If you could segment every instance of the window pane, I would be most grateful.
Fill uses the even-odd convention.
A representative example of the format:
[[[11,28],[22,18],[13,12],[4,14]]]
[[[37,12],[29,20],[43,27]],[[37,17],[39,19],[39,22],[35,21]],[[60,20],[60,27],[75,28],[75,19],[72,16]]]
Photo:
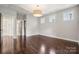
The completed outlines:
[[[64,21],[68,21],[73,19],[72,16],[73,14],[71,10],[69,12],[68,10],[64,12]]]
[[[56,18],[55,15],[53,15],[49,17],[49,22],[53,22],[54,23]]]
[[[41,24],[45,23],[45,18],[41,18],[40,22]]]

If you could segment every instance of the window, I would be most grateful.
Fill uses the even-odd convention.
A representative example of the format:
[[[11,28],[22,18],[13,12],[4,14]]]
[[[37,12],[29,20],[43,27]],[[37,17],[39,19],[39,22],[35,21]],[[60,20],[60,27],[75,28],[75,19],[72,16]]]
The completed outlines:
[[[45,23],[45,18],[43,18],[45,17],[41,18],[40,22],[41,24]]]
[[[52,23],[53,21],[53,24],[56,20],[56,16],[54,15],[50,16],[49,17],[49,22]]]
[[[64,21],[68,21],[73,19],[73,12],[70,10],[68,10],[64,12]]]

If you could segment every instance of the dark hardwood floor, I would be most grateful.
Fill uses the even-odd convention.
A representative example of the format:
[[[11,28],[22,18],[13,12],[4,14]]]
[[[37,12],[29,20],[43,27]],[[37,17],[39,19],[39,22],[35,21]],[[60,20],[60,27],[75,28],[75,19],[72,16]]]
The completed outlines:
[[[79,46],[77,42],[70,41],[56,38],[49,37],[41,35],[35,35],[25,38],[27,39],[26,48],[24,52],[27,54],[52,54],[50,53],[55,54],[78,54],[79,52]],[[21,52],[16,52],[19,53],[23,53]]]
[[[12,53],[17,54],[79,54],[79,46],[77,42],[70,41],[62,39],[51,37],[40,35],[31,35],[33,36],[26,37],[26,40],[25,37],[19,36],[18,35],[19,38],[18,39],[14,39],[14,52]],[[12,54],[11,51],[7,50],[9,51],[4,52],[5,55],[5,53],[8,54]],[[7,41],[8,43],[11,41]],[[6,48],[9,47],[8,45]],[[10,39],[12,38],[7,38]]]

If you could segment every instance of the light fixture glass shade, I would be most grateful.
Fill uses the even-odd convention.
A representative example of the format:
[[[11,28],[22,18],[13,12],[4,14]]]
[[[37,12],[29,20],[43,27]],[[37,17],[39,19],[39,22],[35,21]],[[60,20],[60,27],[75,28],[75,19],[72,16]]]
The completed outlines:
[[[38,17],[42,16],[42,11],[40,10],[33,10],[33,16]]]

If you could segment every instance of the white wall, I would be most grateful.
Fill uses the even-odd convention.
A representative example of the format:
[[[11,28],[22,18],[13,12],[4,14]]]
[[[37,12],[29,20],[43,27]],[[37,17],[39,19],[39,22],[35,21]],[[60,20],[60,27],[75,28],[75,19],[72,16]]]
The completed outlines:
[[[78,17],[79,12],[78,9],[79,7],[77,7],[79,6],[75,7],[63,10],[59,11],[56,12],[42,17],[40,18],[45,18],[45,23],[41,24],[40,22],[40,33],[41,35],[45,35],[53,37],[57,37],[64,38],[71,40],[79,41],[78,34],[79,33],[78,26],[79,26],[77,21],[78,21],[79,18]],[[71,10],[73,13],[73,19],[68,21],[64,21],[63,14],[63,12],[66,10]],[[54,13],[56,16],[55,22],[53,23],[54,22],[50,23],[49,21],[50,17],[48,16],[53,16]]]
[[[27,18],[26,31],[26,35],[29,36],[34,35],[38,35],[39,34],[38,29],[38,18],[35,17],[29,14],[28,16],[27,14]]]
[[[79,7],[78,5],[77,12],[77,16],[76,14],[77,22],[77,38],[79,41]]]

